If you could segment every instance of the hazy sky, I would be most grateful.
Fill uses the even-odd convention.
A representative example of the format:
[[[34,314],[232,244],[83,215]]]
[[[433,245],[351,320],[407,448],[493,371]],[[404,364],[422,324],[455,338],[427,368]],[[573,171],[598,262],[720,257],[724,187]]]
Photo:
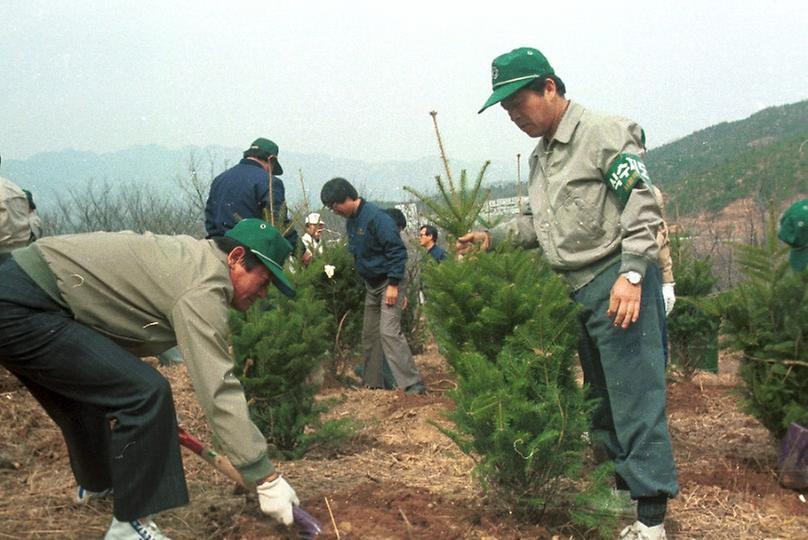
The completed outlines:
[[[150,142],[170,147],[215,144],[244,148],[256,136],[272,137],[285,150],[375,161],[412,159],[438,154],[428,112],[435,108],[450,156],[456,159],[510,159],[531,149],[533,143],[512,125],[500,107],[476,114],[490,92],[490,63],[494,56],[523,45],[540,48],[565,82],[568,96],[594,109],[629,116],[645,126],[651,148],[720,121],[741,119],[764,107],[808,99],[808,11],[804,1],[540,1],[420,2],[299,1],[0,0],[0,153],[6,159],[24,159],[37,152],[72,148],[103,153]]]

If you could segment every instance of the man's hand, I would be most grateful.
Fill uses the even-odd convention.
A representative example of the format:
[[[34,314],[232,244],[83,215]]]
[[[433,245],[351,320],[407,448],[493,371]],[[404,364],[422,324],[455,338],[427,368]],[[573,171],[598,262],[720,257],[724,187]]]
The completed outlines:
[[[302,258],[302,262],[304,266],[308,266],[311,262],[313,259],[313,255],[310,251],[306,250],[303,255]]]
[[[624,330],[639,319],[642,284],[633,285],[625,278],[627,277],[620,275],[611,290],[609,306],[607,312],[607,316],[612,319],[615,326],[621,326]]]
[[[456,249],[459,254],[464,255],[470,252],[474,244],[479,244],[482,251],[487,251],[490,245],[491,238],[489,233],[482,231],[472,231],[458,238],[456,244]]]
[[[259,500],[259,504],[262,512],[288,526],[293,523],[293,518],[292,505],[299,506],[299,500],[294,490],[286,481],[283,477],[278,476],[273,480],[263,482],[257,486],[257,492]]]
[[[397,301],[398,297],[398,285],[388,284],[385,295],[385,303],[388,305],[395,305]]]
[[[674,282],[668,283],[663,283],[662,288],[666,316],[668,316],[672,310],[674,306],[676,299],[674,289]]]

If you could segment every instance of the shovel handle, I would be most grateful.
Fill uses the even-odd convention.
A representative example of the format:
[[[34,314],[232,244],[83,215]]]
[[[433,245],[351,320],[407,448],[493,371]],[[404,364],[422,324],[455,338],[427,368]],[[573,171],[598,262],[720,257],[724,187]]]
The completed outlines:
[[[213,450],[205,446],[197,438],[190,434],[182,428],[178,426],[178,434],[180,444],[194,453],[213,466],[227,477],[240,485],[246,489],[247,487],[241,475],[232,464],[227,457],[219,454]]]

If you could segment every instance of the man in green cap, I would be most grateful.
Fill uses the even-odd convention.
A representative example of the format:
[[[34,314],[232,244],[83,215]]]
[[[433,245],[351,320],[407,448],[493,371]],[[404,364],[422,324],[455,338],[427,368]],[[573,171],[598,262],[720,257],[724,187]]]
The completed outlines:
[[[790,252],[789,261],[792,268],[797,272],[802,272],[808,265],[808,199],[804,199],[795,203],[788,208],[781,217],[778,235],[781,240],[790,246]]]
[[[630,120],[595,113],[565,97],[565,86],[539,49],[519,48],[495,58],[492,67],[492,93],[480,111],[499,102],[513,123],[532,138],[541,138],[531,155],[529,195],[533,215],[520,216],[488,232],[474,231],[458,239],[458,251],[467,251],[471,242],[487,245],[510,238],[524,247],[540,247],[549,263],[572,287],[574,300],[581,305],[581,339],[578,352],[591,396],[600,400],[589,431],[594,443],[603,446],[615,465],[617,488],[630,490],[631,497],[638,500],[637,521],[622,531],[620,538],[665,539],[664,521],[667,499],[676,495],[678,488],[665,410],[666,395],[661,325],[665,316],[657,257],[656,233],[661,221],[660,203],[651,191],[651,182],[642,157],[642,129]]]
[[[176,416],[170,386],[158,371],[139,359],[179,344],[196,394],[216,439],[248,485],[256,486],[261,511],[288,525],[292,522],[292,506],[299,503],[294,491],[267,458],[265,438],[250,419],[243,388],[232,372],[234,363],[228,349],[228,309],[244,311],[265,295],[271,282],[285,295],[294,296],[294,289],[280,267],[292,248],[274,227],[259,219],[244,219],[223,235],[202,241],[186,236],[102,232],[42,238],[30,246],[13,251],[11,259],[0,265],[0,363],[23,382],[61,430],[66,441],[79,502],[99,495],[113,496],[113,517],[105,539],[165,538],[149,516],[189,502],[178,442]]]
[[[236,165],[217,176],[211,185],[205,211],[205,227],[209,238],[222,235],[233,227],[239,219],[252,218],[265,219],[264,210],[270,209],[274,226],[285,232],[284,236],[295,248],[299,236],[291,224],[286,203],[284,182],[279,178],[283,173],[283,168],[278,160],[279,146],[268,138],[257,138],[243,153],[243,159]]]

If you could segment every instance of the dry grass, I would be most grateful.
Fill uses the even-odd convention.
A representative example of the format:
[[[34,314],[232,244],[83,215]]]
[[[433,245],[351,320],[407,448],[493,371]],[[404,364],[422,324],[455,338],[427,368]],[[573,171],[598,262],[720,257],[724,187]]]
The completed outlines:
[[[278,465],[299,493],[304,505],[324,523],[324,538],[336,538],[326,504],[327,498],[342,538],[473,538],[478,539],[549,538],[553,535],[540,525],[521,523],[510,516],[492,514],[471,474],[474,464],[429,422],[443,422],[442,413],[452,404],[442,393],[454,384],[444,362],[432,347],[416,359],[432,392],[426,396],[406,396],[402,393],[359,389],[329,389],[321,397],[337,399],[330,416],[360,419],[365,428],[336,455],[317,455]],[[800,502],[797,493],[779,488],[775,477],[776,451],[766,431],[752,418],[739,411],[733,391],[739,384],[730,355],[721,355],[722,375],[699,374],[693,382],[676,381],[670,386],[670,426],[680,474],[681,495],[670,503],[668,527],[670,538],[808,538],[808,504]],[[111,504],[103,500],[79,507],[72,503],[73,481],[60,432],[31,397],[5,370],[0,372],[0,538],[81,538],[102,536],[111,516]],[[192,504],[160,515],[159,524],[174,538],[282,538],[291,537],[259,514],[254,497],[235,492],[233,484],[188,453],[183,453]],[[184,427],[205,441],[210,441],[210,433],[192,392],[184,367],[162,370],[172,383],[179,417]],[[557,524],[547,525],[560,539],[569,537],[570,529]]]

